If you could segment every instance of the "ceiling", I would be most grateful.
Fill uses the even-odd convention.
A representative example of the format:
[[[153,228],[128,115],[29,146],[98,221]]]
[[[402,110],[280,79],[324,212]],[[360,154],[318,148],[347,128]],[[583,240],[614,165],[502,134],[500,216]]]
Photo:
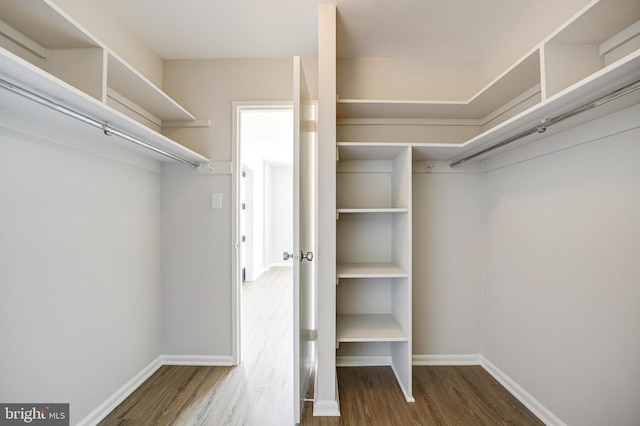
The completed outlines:
[[[250,58],[304,56],[317,56],[317,10],[320,3],[336,3],[338,12],[338,56],[343,57],[424,57],[436,59],[473,60],[482,57],[538,0],[259,0],[101,0],[164,59],[206,58]]]

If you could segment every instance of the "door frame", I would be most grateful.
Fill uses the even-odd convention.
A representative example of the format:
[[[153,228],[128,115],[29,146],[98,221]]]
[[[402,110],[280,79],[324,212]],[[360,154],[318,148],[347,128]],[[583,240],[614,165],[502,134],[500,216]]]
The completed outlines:
[[[241,111],[272,110],[292,110],[294,101],[232,101],[232,233],[232,295],[232,354],[233,364],[238,366],[242,361],[241,315],[242,309],[242,278],[240,256],[241,233],[240,228],[240,182],[242,170],[241,145]]]

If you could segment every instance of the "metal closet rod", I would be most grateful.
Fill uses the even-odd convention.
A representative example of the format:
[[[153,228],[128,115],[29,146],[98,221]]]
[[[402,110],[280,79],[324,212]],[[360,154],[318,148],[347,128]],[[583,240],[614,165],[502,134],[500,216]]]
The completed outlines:
[[[530,128],[482,150],[457,161],[450,163],[449,167],[454,167],[492,151],[496,149],[507,145],[527,136],[537,133],[543,133],[550,127],[564,120],[616,99],[634,91],[640,89],[640,79],[608,94],[573,109],[569,111],[549,119],[543,119],[541,124]]]
[[[115,135],[123,139],[167,157],[195,168],[199,168],[199,164],[157,147],[117,129],[112,127],[106,122],[101,122],[51,100],[5,80],[0,78],[0,86],[14,93],[24,97],[42,105],[62,113],[99,129],[107,136]]]

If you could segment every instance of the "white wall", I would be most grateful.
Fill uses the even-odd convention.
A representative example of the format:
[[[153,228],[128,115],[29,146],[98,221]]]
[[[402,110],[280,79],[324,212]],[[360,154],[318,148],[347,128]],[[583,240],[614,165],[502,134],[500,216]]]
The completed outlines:
[[[163,354],[186,356],[200,355],[229,356],[231,303],[219,302],[231,299],[231,285],[217,285],[216,277],[230,275],[231,227],[230,195],[226,192],[232,181],[229,174],[212,175],[206,170],[195,171],[178,164],[164,164],[162,179],[162,256],[162,346]],[[222,210],[211,210],[211,193],[223,193]],[[220,362],[231,362],[228,358],[221,357]],[[224,246],[225,251],[218,249],[216,245]]]
[[[494,170],[486,174],[485,199],[485,224],[486,230],[483,317],[483,355],[510,377],[565,423],[572,425],[636,425],[640,416],[640,279],[640,143],[640,106],[632,108],[547,139],[544,143],[550,146],[571,142],[583,145]]]
[[[0,343],[0,400],[4,402],[70,402],[71,424],[78,423],[160,355],[161,340],[160,321],[160,175],[157,163],[116,148],[92,150],[100,145],[101,133],[91,128],[88,134],[69,132],[65,123],[46,126],[26,114],[0,124]]]
[[[269,264],[283,264],[282,255],[284,251],[291,252],[293,247],[293,168],[290,166],[272,166],[271,171],[270,194],[270,219]],[[290,266],[291,261],[285,263]]]
[[[413,273],[413,353],[417,355],[456,355],[479,354],[481,347],[482,243],[483,225],[482,174],[459,172],[440,174],[413,173],[413,232],[412,236],[414,256]]]

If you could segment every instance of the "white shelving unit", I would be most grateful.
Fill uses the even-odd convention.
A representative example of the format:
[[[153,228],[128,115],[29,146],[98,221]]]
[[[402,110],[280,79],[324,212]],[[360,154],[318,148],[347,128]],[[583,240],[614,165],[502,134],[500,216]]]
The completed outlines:
[[[414,159],[439,161],[454,160],[472,154],[548,119],[584,104],[640,79],[640,3],[636,0],[594,0],[534,48],[468,100],[432,100],[428,99],[388,100],[362,98],[358,99],[337,99],[338,123],[363,126],[385,124],[395,124],[399,126],[421,122],[431,126],[476,128],[477,132],[472,136],[440,143],[410,143],[415,146]],[[640,90],[602,107],[597,107],[592,113],[576,116],[557,128],[569,128],[640,102]],[[533,142],[547,135],[532,135],[516,144],[510,145],[509,149]],[[369,142],[366,131],[362,142]]]
[[[412,287],[411,236],[412,205],[411,185],[412,161],[422,161],[442,171],[445,165],[436,162],[451,162],[480,151],[537,125],[543,120],[562,114],[640,79],[640,0],[594,0],[468,100],[450,99],[375,99],[366,97],[337,100],[338,143],[337,188],[337,319],[338,365],[372,365],[391,364],[407,399],[411,401],[411,291]],[[534,134],[476,158],[481,159],[536,141],[553,133],[617,111],[640,102],[640,89],[618,99],[566,120],[541,134]],[[468,170],[481,171],[481,165],[467,163]],[[422,136],[435,143],[420,141]]]
[[[160,134],[164,122],[191,122],[196,118],[122,59],[75,21],[50,0],[0,0],[0,78],[30,91],[100,122],[108,122],[109,126],[125,132],[152,145],[196,163],[207,162],[208,159],[182,146]],[[13,94],[7,96],[3,95],[3,101],[0,106],[9,109],[18,101]],[[149,151],[151,157],[166,160]],[[131,148],[143,153],[137,148]]]
[[[357,360],[356,364],[367,364],[374,359],[391,365],[407,400],[412,402],[411,378],[411,147],[400,144],[377,144],[339,143],[338,147],[337,184],[337,325],[336,336],[339,356]]]

